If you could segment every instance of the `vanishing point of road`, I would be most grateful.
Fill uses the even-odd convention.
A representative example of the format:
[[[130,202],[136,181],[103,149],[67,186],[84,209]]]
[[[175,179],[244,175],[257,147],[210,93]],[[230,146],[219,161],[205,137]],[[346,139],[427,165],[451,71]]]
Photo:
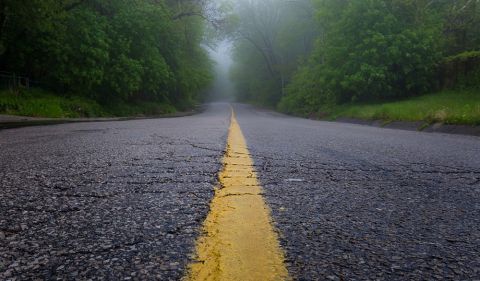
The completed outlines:
[[[358,125],[300,119],[244,105],[216,103],[208,106],[204,112],[190,117],[56,125],[0,130],[0,280],[322,280],[480,280],[480,137],[384,129]]]

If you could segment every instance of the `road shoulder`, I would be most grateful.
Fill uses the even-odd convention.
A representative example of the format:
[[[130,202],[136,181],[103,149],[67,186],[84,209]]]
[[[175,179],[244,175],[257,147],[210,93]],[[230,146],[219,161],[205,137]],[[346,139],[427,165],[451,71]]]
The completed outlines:
[[[0,130],[7,129],[25,127],[31,126],[52,125],[71,123],[99,122],[121,121],[134,120],[149,119],[166,118],[170,118],[190,116],[197,114],[204,111],[204,106],[199,106],[193,110],[152,116],[144,116],[122,117],[113,117],[91,118],[54,118],[34,117],[24,116],[8,115],[4,115],[0,114]]]
[[[431,124],[423,121],[417,121],[413,122],[405,121],[396,121],[374,120],[366,120],[350,118],[339,118],[333,122],[347,123],[377,127],[381,128],[394,129],[406,130],[411,131],[418,131],[430,133],[439,133],[456,134],[465,135],[480,136],[480,126],[458,125],[452,125],[439,123],[435,123]]]
[[[278,117],[281,116],[287,116],[318,121],[345,123],[381,128],[414,131],[429,133],[440,133],[464,135],[476,136],[480,136],[480,126],[462,125],[454,125],[439,123],[429,123],[425,121],[399,121],[377,120],[369,120],[354,118],[341,117],[334,120],[328,120],[316,117],[317,116],[304,117],[293,115],[283,113],[262,107],[257,106],[253,107],[260,112],[267,113]]]

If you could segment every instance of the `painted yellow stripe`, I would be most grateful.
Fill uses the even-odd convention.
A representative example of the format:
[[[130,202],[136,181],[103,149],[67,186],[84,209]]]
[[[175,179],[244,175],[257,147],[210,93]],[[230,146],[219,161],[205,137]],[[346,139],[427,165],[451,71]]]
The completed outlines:
[[[184,279],[189,281],[212,280],[231,280],[240,281],[257,280],[261,281],[276,280],[290,280],[287,270],[284,264],[284,255],[279,245],[277,235],[273,228],[269,209],[262,197],[262,189],[257,178],[245,140],[232,108],[232,114],[226,153],[223,160],[224,168],[219,177],[221,187],[216,192],[210,206],[210,211],[203,225],[204,233],[198,240],[196,246],[196,262],[190,264],[188,276]]]

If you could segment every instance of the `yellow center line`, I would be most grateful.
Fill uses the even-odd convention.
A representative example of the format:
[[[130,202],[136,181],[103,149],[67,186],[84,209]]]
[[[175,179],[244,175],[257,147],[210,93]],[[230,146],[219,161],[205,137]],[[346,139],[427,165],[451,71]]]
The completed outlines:
[[[196,241],[196,261],[189,265],[189,271],[185,279],[189,281],[210,280],[236,280],[240,281],[257,280],[261,281],[276,280],[290,280],[284,261],[284,255],[279,245],[277,234],[273,227],[269,209],[262,197],[262,189],[259,182],[244,138],[232,108],[232,114],[226,153],[223,160],[224,168],[218,177],[222,188],[217,189],[210,205],[210,211],[203,225],[204,234]]]

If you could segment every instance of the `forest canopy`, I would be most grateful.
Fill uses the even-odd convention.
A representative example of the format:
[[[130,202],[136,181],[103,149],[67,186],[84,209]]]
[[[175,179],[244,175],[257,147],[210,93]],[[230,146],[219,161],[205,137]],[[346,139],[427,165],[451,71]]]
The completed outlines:
[[[14,74],[28,77],[35,86],[64,95],[84,96],[103,103],[124,102],[139,100],[156,101],[173,105],[179,108],[189,107],[197,100],[202,99],[202,94],[212,79],[212,63],[202,45],[206,23],[204,12],[206,2],[194,0],[109,0],[2,0],[0,4],[0,71],[9,75]]]
[[[386,101],[416,96],[448,87],[479,87],[480,80],[480,0],[361,0],[297,0],[293,1],[277,0],[245,0],[235,2],[232,16],[235,27],[231,33],[234,43],[235,64],[231,75],[236,85],[238,95],[241,100],[274,107],[289,113],[307,114],[327,108],[331,105],[358,102]]]
[[[328,110],[331,106],[352,103],[384,102],[410,98],[444,89],[480,87],[480,0],[210,0],[2,0],[0,4],[0,73],[1,77],[19,76],[28,78],[32,86],[65,97],[82,97],[104,104],[147,102],[156,102],[184,109],[206,98],[214,75],[213,64],[204,45],[227,39],[233,43],[233,67],[230,75],[236,87],[236,95],[239,100],[277,108],[287,113],[306,114]]]

